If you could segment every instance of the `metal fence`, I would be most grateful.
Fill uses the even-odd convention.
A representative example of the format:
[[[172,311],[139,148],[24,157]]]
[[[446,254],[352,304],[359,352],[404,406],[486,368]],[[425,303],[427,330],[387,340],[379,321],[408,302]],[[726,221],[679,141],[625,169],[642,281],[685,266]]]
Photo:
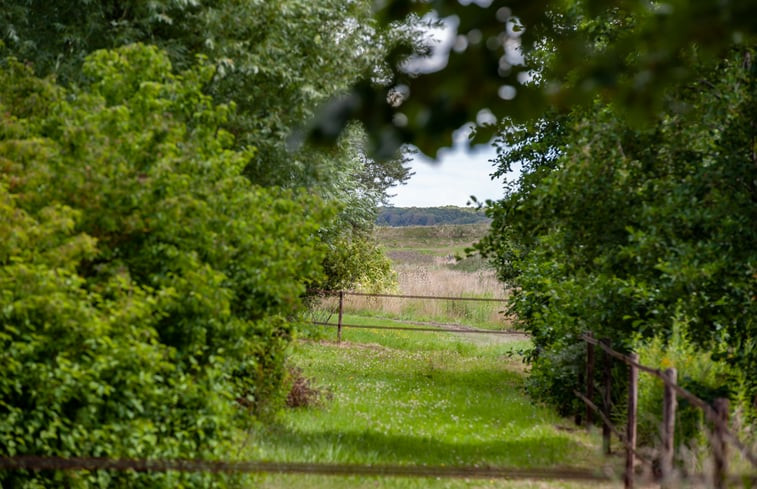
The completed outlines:
[[[361,325],[347,324],[343,323],[344,297],[348,295],[367,297],[408,299],[423,300],[436,300],[466,302],[479,302],[506,303],[506,299],[471,297],[461,297],[418,295],[411,295],[368,293],[349,291],[338,291],[316,290],[309,292],[322,296],[338,296],[338,314],[336,323],[320,321],[312,321],[313,325],[337,328],[337,341],[342,342],[342,328],[381,330],[392,330],[422,332],[443,333],[510,335],[527,335],[528,333],[512,330],[495,330],[460,327],[449,327],[450,325],[435,327],[423,327],[375,325]]]

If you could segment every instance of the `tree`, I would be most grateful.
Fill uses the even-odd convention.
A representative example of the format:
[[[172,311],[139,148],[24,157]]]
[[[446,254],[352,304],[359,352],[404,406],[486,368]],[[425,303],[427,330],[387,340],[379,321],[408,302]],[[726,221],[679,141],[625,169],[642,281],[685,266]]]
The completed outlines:
[[[503,131],[498,167],[505,172],[515,161],[525,161],[524,173],[501,201],[491,203],[492,231],[478,247],[495,260],[501,278],[516,287],[510,306],[525,328],[533,333],[538,354],[535,370],[549,395],[564,403],[571,387],[555,376],[557,355],[571,363],[577,360],[565,357],[565,352],[585,330],[612,339],[615,346],[630,348],[634,339],[660,337],[665,341],[678,331],[701,350],[712,352],[713,359],[727,362],[745,379],[757,364],[755,309],[757,246],[757,160],[755,156],[755,98],[757,87],[751,50],[736,49],[715,68],[699,65],[699,79],[667,92],[670,110],[647,128],[634,127],[616,106],[598,101],[590,108],[576,108],[567,115],[544,122]],[[756,396],[757,385],[749,379],[744,392]]]
[[[381,28],[372,20],[369,0],[286,0],[274,2],[261,0],[203,2],[185,0],[98,2],[18,0],[5,2],[0,16],[7,50],[19,59],[30,64],[38,75],[55,75],[63,85],[85,82],[80,68],[86,56],[96,49],[112,48],[136,42],[152,43],[164,50],[179,71],[193,65],[198,54],[206,56],[215,69],[202,88],[217,103],[234,103],[236,108],[223,126],[234,136],[235,149],[257,148],[249,153],[244,172],[251,181],[262,186],[307,190],[337,204],[343,211],[324,224],[329,246],[336,250],[351,246],[356,240],[375,250],[377,245],[368,238],[376,216],[375,205],[386,198],[388,189],[410,177],[403,158],[394,153],[388,160],[377,161],[365,156],[364,139],[356,128],[336,147],[324,148],[298,142],[298,135],[321,104],[342,92],[366,72],[379,77],[384,69],[383,55],[398,41],[414,43],[415,31]],[[360,263],[352,262],[356,267],[346,275],[354,278],[361,275]],[[360,228],[360,238],[353,237],[354,227]],[[346,276],[332,278],[332,282],[343,282]]]
[[[5,372],[0,381],[0,452],[9,455],[61,455],[154,458],[228,458],[230,444],[253,415],[264,413],[280,390],[285,350],[292,335],[288,318],[297,312],[307,283],[320,279],[324,248],[316,233],[332,213],[319,198],[292,191],[254,187],[242,173],[253,149],[233,150],[233,135],[222,129],[234,106],[216,104],[202,91],[215,69],[204,61],[176,75],[166,54],[155,48],[137,44],[111,51],[97,51],[84,59],[82,85],[68,89],[34,76],[26,66],[7,58],[0,67],[0,304],[0,358]],[[13,487],[127,485],[131,487],[210,486],[209,476],[84,473],[3,472],[0,481]]]

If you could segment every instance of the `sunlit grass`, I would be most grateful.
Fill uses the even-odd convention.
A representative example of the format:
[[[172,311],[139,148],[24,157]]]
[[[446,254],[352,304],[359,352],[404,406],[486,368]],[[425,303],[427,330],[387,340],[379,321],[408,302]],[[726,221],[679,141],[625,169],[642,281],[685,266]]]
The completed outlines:
[[[522,366],[511,353],[528,347],[528,341],[500,338],[495,341],[472,341],[462,334],[345,329],[341,345],[335,342],[335,331],[328,328],[328,340],[298,342],[290,360],[319,386],[331,392],[331,398],[318,407],[287,410],[272,424],[249,433],[246,456],[251,459],[306,462],[327,462],[373,464],[480,465],[526,467],[579,466],[596,469],[603,462],[599,454],[600,443],[592,433],[559,429],[570,424],[545,407],[536,405],[523,392]],[[314,476],[260,476],[261,487],[572,487],[552,484],[398,478],[349,478]],[[359,323],[361,319],[347,316],[344,323]]]
[[[525,336],[517,335],[489,335],[481,333],[463,333],[396,331],[391,330],[352,328],[347,326],[342,329],[342,338],[353,343],[372,344],[379,344],[386,347],[410,351],[443,351],[454,350],[461,354],[480,354],[488,348],[500,354],[509,355],[514,351],[521,351],[530,347],[531,343]],[[406,328],[428,328],[428,325],[418,325],[401,321],[375,317],[343,314],[343,324],[347,325],[370,326],[394,326]],[[312,326],[308,328],[310,337],[329,340],[337,340],[336,316],[332,316],[330,322],[334,326]]]

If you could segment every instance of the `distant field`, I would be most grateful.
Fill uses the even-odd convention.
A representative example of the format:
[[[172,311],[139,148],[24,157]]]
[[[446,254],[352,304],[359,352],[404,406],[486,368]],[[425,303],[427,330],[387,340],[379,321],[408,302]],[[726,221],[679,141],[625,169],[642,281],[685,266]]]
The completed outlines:
[[[475,223],[477,224],[422,226],[390,227],[381,226],[376,229],[377,237],[391,255],[399,257],[405,256],[397,252],[412,252],[443,257],[463,253],[465,248],[469,247],[484,236],[489,228],[489,223]]]
[[[505,299],[508,291],[497,279],[494,270],[478,255],[459,260],[455,258],[465,256],[465,250],[485,235],[489,227],[488,223],[477,224],[430,226],[378,227],[377,236],[391,259],[397,276],[397,293],[405,295],[422,295],[452,297],[468,297]],[[507,329],[510,325],[503,312],[504,303],[464,302],[362,297],[348,296],[345,301],[345,311],[355,314],[418,321],[453,323],[486,328]],[[333,309],[333,300],[325,305]]]

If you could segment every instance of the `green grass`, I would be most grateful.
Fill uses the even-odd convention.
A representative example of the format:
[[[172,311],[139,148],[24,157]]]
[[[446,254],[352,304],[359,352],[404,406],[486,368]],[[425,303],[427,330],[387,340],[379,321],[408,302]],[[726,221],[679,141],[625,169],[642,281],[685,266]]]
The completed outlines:
[[[345,305],[345,311],[351,311],[348,315],[358,321],[363,321],[354,324],[376,324],[375,320],[371,322],[365,322],[364,318],[437,323],[462,325],[475,328],[498,330],[509,329],[510,325],[502,321],[493,321],[489,319],[494,311],[501,311],[504,307],[502,303],[482,302],[446,301],[442,303],[435,314],[427,312],[422,306],[411,303],[405,305],[399,313],[392,312],[373,307],[357,307],[350,305]]]
[[[399,263],[416,263],[411,259],[407,259],[405,255],[414,252],[420,255],[446,256],[451,255],[465,255],[465,249],[471,246],[485,235],[489,228],[489,223],[479,223],[477,224],[429,226],[389,227],[378,227],[376,233],[377,238],[388,251],[390,256],[394,256],[395,261]]]
[[[578,466],[596,468],[602,461],[599,455],[600,442],[594,434],[558,429],[571,424],[544,407],[536,405],[523,392],[522,364],[510,356],[513,351],[528,347],[528,341],[474,340],[460,334],[357,330],[345,330],[345,341],[338,346],[334,341],[335,331],[328,330],[330,341],[303,341],[295,346],[290,360],[319,386],[330,391],[332,397],[318,407],[291,409],[281,414],[273,424],[260,427],[249,434],[244,458],[281,461],[385,464],[468,465],[480,464],[496,466],[535,467]],[[303,487],[570,487],[566,485],[453,480],[268,475],[256,477],[256,486],[266,488]]]

